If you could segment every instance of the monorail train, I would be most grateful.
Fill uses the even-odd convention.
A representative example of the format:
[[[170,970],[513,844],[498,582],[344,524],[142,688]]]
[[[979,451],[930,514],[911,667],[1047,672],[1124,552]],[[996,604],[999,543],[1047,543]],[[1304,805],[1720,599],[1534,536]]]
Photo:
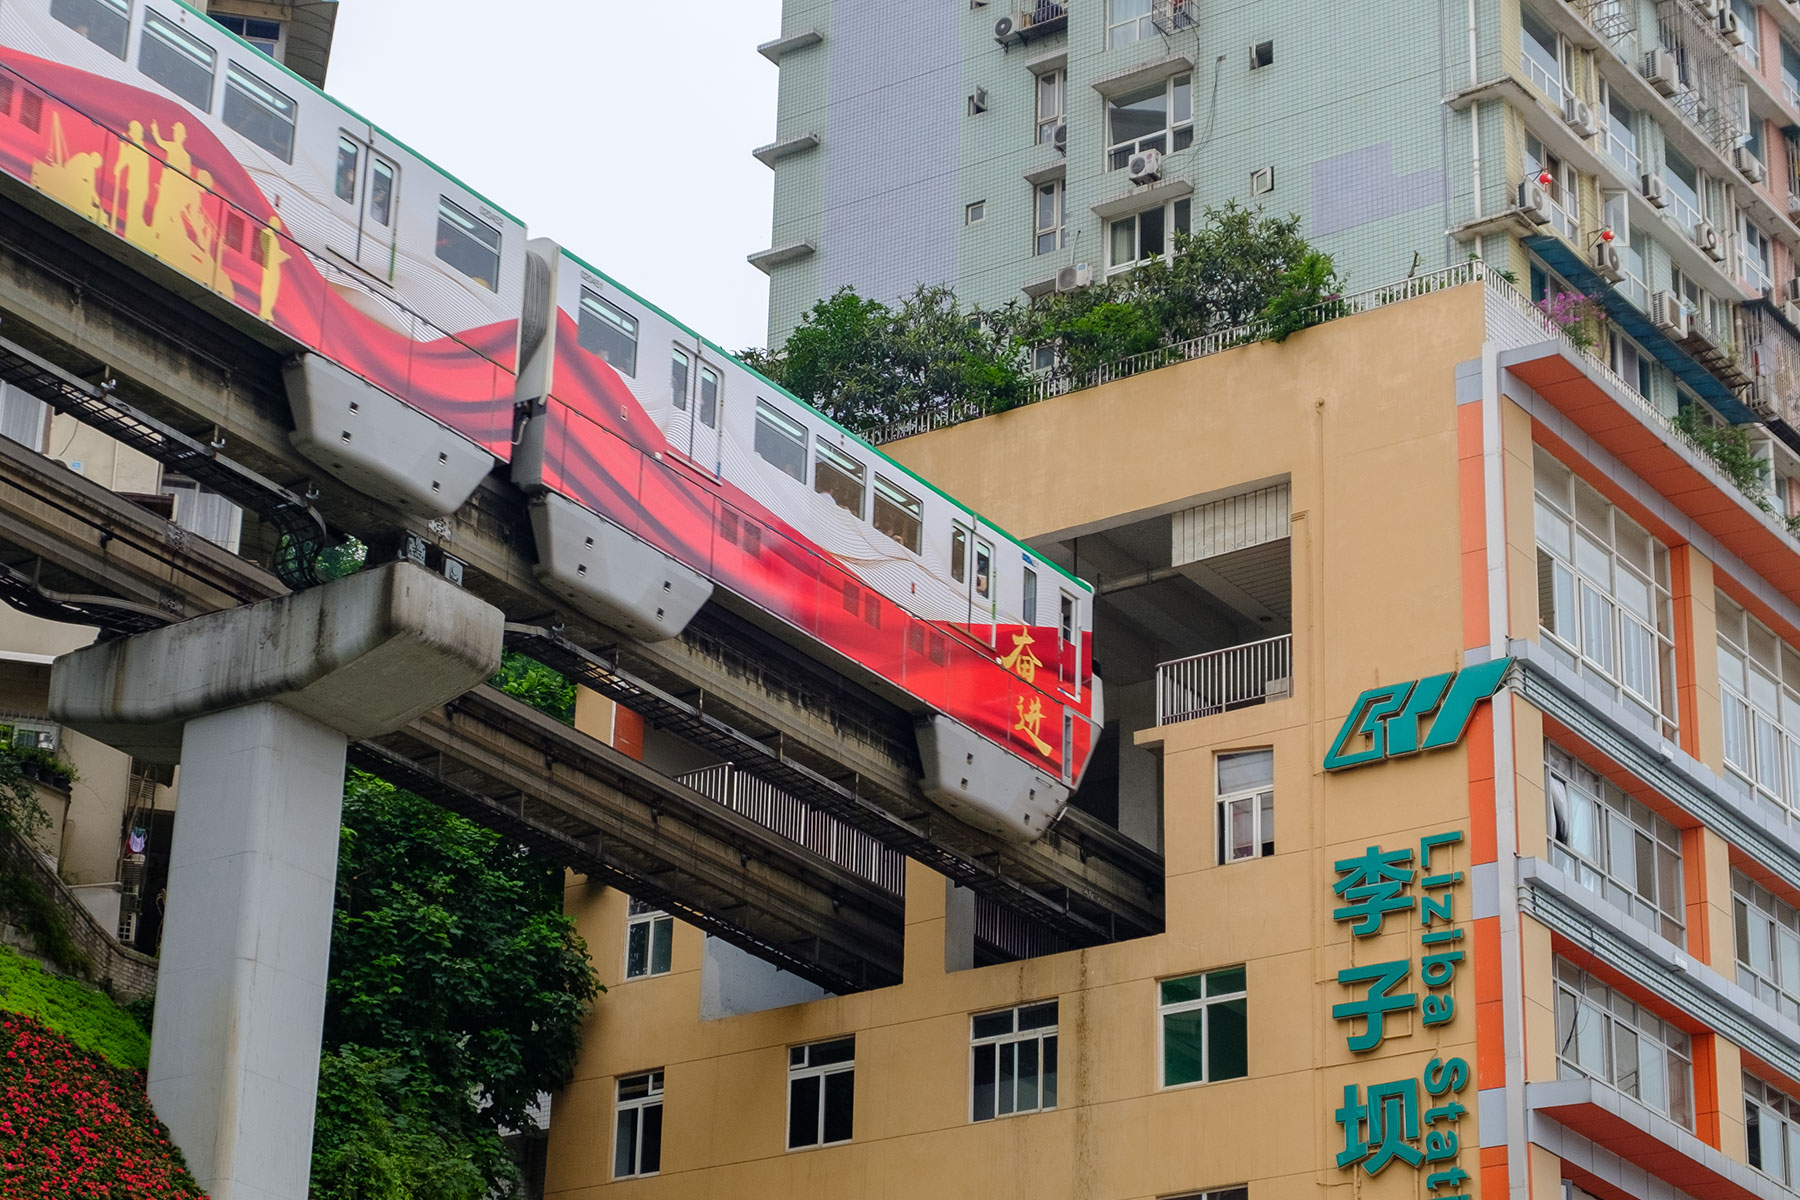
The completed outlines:
[[[972,823],[1014,838],[1037,838],[1060,816],[1093,751],[1102,705],[1091,657],[1092,589],[551,241],[529,238],[524,224],[179,0],[0,0],[0,172],[113,236],[99,240],[119,255],[148,254],[179,275],[178,283],[235,321],[269,325],[300,346],[285,368],[297,450],[336,477],[422,517],[454,513],[498,464],[530,497],[540,579],[569,604],[649,641],[676,635],[713,598],[917,712],[925,792]]]

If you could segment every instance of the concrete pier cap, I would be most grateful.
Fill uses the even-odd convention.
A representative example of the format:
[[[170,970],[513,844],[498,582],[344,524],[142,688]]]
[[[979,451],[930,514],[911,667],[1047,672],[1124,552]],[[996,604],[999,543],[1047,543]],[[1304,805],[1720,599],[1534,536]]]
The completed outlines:
[[[500,663],[505,619],[500,611],[414,563],[396,562],[301,592],[72,652],[58,659],[51,672],[50,707],[55,720],[148,762],[175,763],[180,757],[184,725],[190,720],[261,702],[276,702],[354,739],[388,732],[491,677]]]

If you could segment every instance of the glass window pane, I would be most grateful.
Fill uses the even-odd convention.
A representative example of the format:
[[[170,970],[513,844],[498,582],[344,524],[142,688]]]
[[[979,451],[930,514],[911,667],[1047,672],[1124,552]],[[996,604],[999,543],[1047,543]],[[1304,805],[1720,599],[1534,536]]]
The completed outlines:
[[[687,354],[678,348],[671,352],[671,398],[675,409],[685,411],[688,403],[688,392],[690,360]]]
[[[977,1121],[993,1118],[996,1114],[995,1082],[996,1064],[996,1054],[994,1045],[980,1045],[975,1048],[973,1059],[973,1119]]]
[[[1019,1111],[1030,1111],[1038,1108],[1038,1042],[1034,1039],[1018,1043],[1017,1060],[1017,1099],[1016,1106]]]
[[[1056,1106],[1058,1077],[1057,1072],[1058,1039],[1056,1035],[1049,1035],[1043,1039],[1041,1088],[1042,1108],[1051,1109]]]
[[[1016,1107],[1017,1055],[1019,1042],[1003,1043],[996,1047],[998,1059],[997,1113],[1002,1116],[1014,1112]]]
[[[658,1103],[644,1107],[642,1111],[642,1130],[639,1174],[652,1174],[660,1171],[660,1150],[663,1119],[663,1105]]]
[[[817,457],[815,463],[815,491],[829,496],[840,507],[860,518],[864,508],[866,467],[848,454],[827,442],[822,440],[817,443]]]
[[[1246,969],[1240,966],[1211,972],[1206,975],[1206,994],[1211,997],[1243,992],[1246,987]]]
[[[634,978],[646,975],[649,969],[649,941],[650,927],[648,922],[636,922],[628,927],[627,978]]]
[[[1019,1010],[1018,1027],[1021,1031],[1048,1027],[1056,1025],[1058,1018],[1058,1002],[1050,1002],[1026,1007]]]
[[[622,374],[635,377],[638,325],[637,319],[585,287],[581,293],[577,343],[590,353],[597,355]]]
[[[822,1066],[853,1061],[855,1044],[853,1036],[817,1044],[808,1048],[810,1065]]]
[[[1240,1078],[1247,1075],[1247,1024],[1246,1001],[1239,999],[1209,1005],[1207,1011],[1207,1034],[1209,1079],[1216,1080]]]
[[[228,67],[222,118],[225,124],[283,161],[291,162],[297,109],[293,100],[232,62]]]
[[[154,10],[146,14],[143,36],[140,40],[139,67],[143,73],[200,110],[210,112],[216,53],[210,46],[189,34]],[[165,136],[176,136],[166,130]]]
[[[701,424],[708,428],[717,428],[720,376],[713,368],[702,366],[700,374],[700,402],[698,415]]]
[[[1202,1010],[1196,1009],[1187,1012],[1163,1015],[1163,1086],[1172,1086],[1200,1081],[1203,1077],[1203,1021]]]
[[[369,216],[376,226],[385,228],[391,224],[391,206],[394,182],[394,168],[383,160],[375,159],[372,166],[369,200]]]
[[[637,1108],[619,1110],[616,1121],[614,1175],[619,1178],[636,1174],[636,1145],[639,1112]]]
[[[1202,997],[1203,976],[1194,975],[1162,981],[1160,987],[1160,1003],[1164,1005],[1176,1004],[1198,999]]]
[[[1260,791],[1273,785],[1272,750],[1263,750],[1221,754],[1217,756],[1217,786],[1219,795],[1228,795],[1246,791]]]
[[[651,924],[652,934],[652,944],[650,970],[652,974],[668,973],[671,967],[673,919],[669,917],[656,918]]]
[[[447,198],[440,198],[436,238],[436,256],[477,283],[497,292],[499,272],[501,235],[499,230],[474,216]],[[586,297],[584,293],[582,328],[586,330],[588,323]]]
[[[972,1019],[972,1038],[981,1039],[1012,1033],[1014,1029],[1014,1010],[1007,1010],[1003,1012],[979,1015]]]
[[[876,480],[872,525],[878,530],[916,554],[920,553],[922,529],[922,503],[878,474]]]
[[[120,59],[125,59],[129,24],[129,0],[52,0],[50,11],[52,17],[73,29]]]
[[[790,1101],[788,1143],[789,1149],[817,1144],[819,1135],[820,1077],[815,1074],[790,1079]]]
[[[334,194],[345,201],[354,202],[360,154],[360,145],[349,138],[340,137],[339,142],[334,187]]]
[[[807,430],[802,423],[759,398],[757,402],[754,441],[754,449],[759,456],[796,480],[804,480],[807,457]]]
[[[854,1080],[854,1070],[844,1070],[825,1076],[824,1142],[830,1143],[850,1140],[853,1134]]]

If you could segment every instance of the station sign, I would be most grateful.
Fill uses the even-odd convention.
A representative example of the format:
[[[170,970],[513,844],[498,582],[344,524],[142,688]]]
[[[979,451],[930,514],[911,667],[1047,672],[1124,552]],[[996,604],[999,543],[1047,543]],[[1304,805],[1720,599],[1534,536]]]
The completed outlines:
[[[1451,746],[1461,741],[1477,706],[1495,695],[1513,659],[1506,656],[1453,672],[1404,683],[1371,688],[1360,694],[1325,758],[1324,770],[1335,771]]]

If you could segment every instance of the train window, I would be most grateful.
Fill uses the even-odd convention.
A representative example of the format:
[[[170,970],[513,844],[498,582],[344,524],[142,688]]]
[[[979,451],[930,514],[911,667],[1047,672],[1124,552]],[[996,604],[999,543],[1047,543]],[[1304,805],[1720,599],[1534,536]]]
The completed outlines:
[[[920,553],[921,545],[923,507],[921,502],[878,474],[876,478],[873,508],[873,526],[915,554]]]
[[[700,374],[700,392],[699,417],[701,424],[709,428],[716,428],[720,378],[718,373],[709,367],[702,366]]]
[[[157,12],[151,11],[146,14],[144,30],[140,42],[139,67],[142,72],[197,108],[210,111],[217,53],[206,43],[191,35]]]
[[[686,410],[688,403],[688,384],[690,368],[690,359],[687,353],[678,347],[672,350],[671,373],[671,391],[674,407],[678,410]]]
[[[340,199],[354,203],[360,151],[359,143],[347,137],[339,137],[334,192]]]
[[[129,0],[52,0],[49,11],[54,18],[119,58],[125,59],[129,26]]]
[[[391,208],[395,182],[395,168],[387,162],[377,157],[372,161],[368,209],[369,217],[380,227],[388,227],[391,223]]]
[[[967,574],[968,534],[964,529],[956,526],[953,530],[951,545],[951,572],[953,580],[958,583],[966,582]]]
[[[817,456],[815,464],[815,491],[828,495],[842,508],[861,518],[866,490],[866,469],[864,465],[838,448],[822,440],[817,443]]]
[[[1035,626],[1037,622],[1037,576],[1034,570],[1028,567],[1023,571],[1022,616],[1022,623],[1026,626]]]
[[[237,16],[213,15],[212,19],[223,27],[241,38],[257,50],[272,58],[279,60],[282,24],[278,21]]]
[[[1073,643],[1075,636],[1075,603],[1072,597],[1065,593],[1061,595],[1059,635],[1063,643]]]
[[[975,559],[975,594],[985,599],[990,597],[993,585],[993,566],[991,545],[985,540],[977,539]]]
[[[496,292],[500,261],[501,232],[446,198],[440,197],[436,237],[436,256],[484,287]]]
[[[292,161],[296,112],[295,102],[235,63],[229,63],[221,116],[224,123],[264,149],[288,162]]]
[[[635,377],[638,331],[638,323],[636,319],[584,287],[581,294],[578,341],[583,348],[603,358],[616,370],[625,375]]]
[[[807,431],[803,425],[760,398],[757,402],[754,441],[754,449],[759,456],[795,479],[804,481],[807,458]]]

